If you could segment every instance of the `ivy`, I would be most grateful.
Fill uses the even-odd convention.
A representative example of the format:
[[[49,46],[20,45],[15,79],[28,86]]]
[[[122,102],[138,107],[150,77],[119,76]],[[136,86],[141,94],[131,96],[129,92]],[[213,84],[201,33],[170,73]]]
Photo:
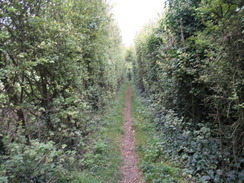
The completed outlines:
[[[136,49],[137,59],[134,65],[136,82],[139,87],[149,99],[155,115],[155,121],[162,136],[161,140],[164,144],[165,154],[173,159],[180,159],[183,165],[192,176],[207,182],[242,182],[243,179],[241,167],[243,166],[242,162],[243,146],[243,113],[242,106],[244,97],[243,96],[243,54],[240,54],[243,46],[241,39],[242,25],[243,4],[239,1],[209,0],[168,0],[166,3],[167,11],[154,27],[145,27],[136,39]]]

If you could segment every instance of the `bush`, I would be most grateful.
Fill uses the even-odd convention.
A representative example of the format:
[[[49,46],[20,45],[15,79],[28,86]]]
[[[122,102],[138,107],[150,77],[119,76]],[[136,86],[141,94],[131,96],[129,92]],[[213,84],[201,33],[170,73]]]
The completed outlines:
[[[179,118],[174,111],[170,110],[162,114],[156,116],[154,120],[158,127],[158,134],[159,138],[155,142],[150,144],[155,144],[154,149],[147,152],[148,156],[152,158],[159,155],[165,158],[169,161],[173,160],[179,162],[184,171],[183,175],[189,178],[194,179],[201,182],[213,182],[220,183],[224,182],[223,177],[224,171],[221,164],[222,156],[220,142],[214,135],[211,129],[213,129],[210,124],[204,123],[199,123],[195,126],[196,125],[192,126],[193,121],[185,122]],[[243,160],[241,157],[237,160],[239,165],[232,164],[230,158],[226,158],[225,161],[230,163],[228,166],[232,167],[236,166],[240,167],[239,170],[226,172],[226,179],[230,182],[234,182],[241,183],[243,179],[243,175],[244,171],[241,168],[243,165]],[[155,115],[156,111],[155,110],[155,106],[151,107]],[[229,155],[229,151],[223,152],[227,155]]]
[[[67,158],[71,161],[73,157],[72,155],[66,156],[64,151],[59,150],[55,147],[53,142],[50,141],[45,143],[37,140],[33,140],[29,146],[19,143],[11,143],[7,145],[7,154],[1,156],[0,176],[2,176],[0,180],[3,182],[8,180],[10,182],[18,182],[22,183],[27,182],[37,182],[35,183],[54,182],[61,181],[67,173],[63,166],[65,162],[68,163]]]

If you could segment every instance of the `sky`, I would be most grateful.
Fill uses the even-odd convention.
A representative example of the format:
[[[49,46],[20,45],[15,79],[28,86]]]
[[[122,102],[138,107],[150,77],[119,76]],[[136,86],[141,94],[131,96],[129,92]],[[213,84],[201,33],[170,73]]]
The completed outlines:
[[[164,0],[109,0],[110,4],[113,6],[112,11],[114,15],[114,17],[118,24],[120,28],[122,37],[122,41],[126,47],[132,46],[133,45],[133,41],[137,32],[139,32],[143,26],[149,22],[154,21],[158,18],[160,13],[162,12],[164,5]]]

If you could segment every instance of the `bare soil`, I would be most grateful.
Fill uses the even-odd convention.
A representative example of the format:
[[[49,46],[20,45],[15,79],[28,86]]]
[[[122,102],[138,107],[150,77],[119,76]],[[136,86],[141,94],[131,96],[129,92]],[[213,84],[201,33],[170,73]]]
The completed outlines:
[[[137,160],[135,150],[135,142],[134,133],[131,116],[131,89],[129,85],[126,92],[126,105],[124,115],[124,133],[122,141],[121,150],[122,151],[123,163],[121,167],[122,179],[121,183],[145,183],[142,178],[142,175],[137,166],[138,161]]]

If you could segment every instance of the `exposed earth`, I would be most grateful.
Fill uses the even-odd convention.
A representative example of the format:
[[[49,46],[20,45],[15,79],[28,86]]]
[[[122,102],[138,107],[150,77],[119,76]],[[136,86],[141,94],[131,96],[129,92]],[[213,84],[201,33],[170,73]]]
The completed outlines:
[[[137,166],[137,160],[135,151],[135,143],[134,132],[132,123],[131,112],[131,89],[129,85],[126,92],[126,105],[124,115],[124,133],[122,141],[122,148],[121,146],[122,151],[123,163],[121,169],[122,176],[122,180],[121,183],[143,183],[146,181],[143,181],[141,172],[140,172],[138,167]]]

